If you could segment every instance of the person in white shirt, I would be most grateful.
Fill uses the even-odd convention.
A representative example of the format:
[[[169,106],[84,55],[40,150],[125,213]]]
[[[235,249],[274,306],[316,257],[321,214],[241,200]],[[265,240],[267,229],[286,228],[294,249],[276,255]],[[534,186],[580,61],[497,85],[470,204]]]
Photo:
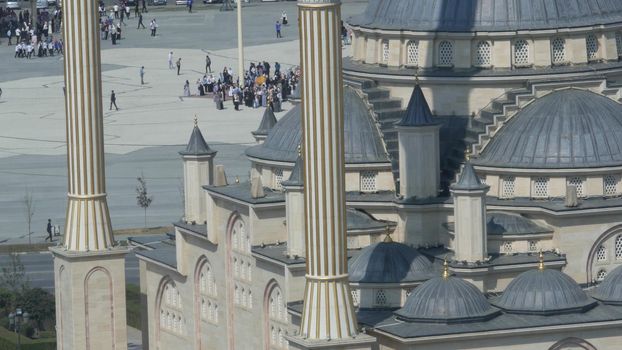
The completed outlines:
[[[168,61],[169,69],[173,69],[175,68],[173,64],[173,51],[170,51],[168,55]]]
[[[114,4],[113,7],[114,17],[115,19],[119,19],[119,6],[118,4]]]

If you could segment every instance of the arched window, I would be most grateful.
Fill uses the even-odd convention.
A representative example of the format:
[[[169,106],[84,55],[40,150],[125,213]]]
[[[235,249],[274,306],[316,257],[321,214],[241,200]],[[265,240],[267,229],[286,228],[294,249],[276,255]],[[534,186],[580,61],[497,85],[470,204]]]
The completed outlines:
[[[518,66],[524,66],[529,64],[529,46],[526,40],[521,39],[514,42],[514,64]]]
[[[606,196],[613,196],[618,195],[618,189],[619,177],[615,175],[607,175],[603,177],[603,194]]]
[[[360,298],[360,291],[356,289],[352,289],[351,292],[352,299],[353,303],[353,306],[357,307],[359,306]]]
[[[159,328],[169,332],[182,334],[183,330],[183,324],[184,320],[183,317],[181,297],[174,283],[169,279],[165,277],[165,279],[161,284],[160,290],[158,298],[159,302],[160,322]]]
[[[603,269],[602,269],[600,270],[599,270],[596,276],[596,280],[599,281],[603,281],[607,274],[607,271]]]
[[[588,196],[585,190],[585,178],[576,176],[574,177],[569,177],[567,181],[567,185],[576,187],[577,196],[581,198]]]
[[[513,245],[511,241],[504,241],[502,247],[504,253],[511,253],[513,250]]]
[[[597,350],[594,346],[588,342],[582,339],[574,337],[570,337],[561,340],[556,343],[547,350],[575,350],[579,349],[588,350]]]
[[[475,63],[474,61],[475,66],[483,67],[487,67],[491,65],[491,46],[489,42],[485,41],[481,41],[477,43],[475,53]]]
[[[535,198],[548,198],[549,194],[549,178],[547,177],[537,177],[533,179],[532,197]]]
[[[275,189],[280,190],[282,190],[282,184],[284,177],[282,168],[274,168],[273,171],[274,171],[275,181]]]
[[[413,66],[418,66],[419,56],[419,45],[418,41],[410,41],[407,46],[407,64]]]
[[[597,37],[593,34],[591,34],[586,37],[586,41],[587,57],[588,61],[594,61],[598,59],[598,52],[599,46]]]
[[[536,241],[530,241],[528,242],[529,246],[528,245],[529,251],[535,252],[533,251],[538,251],[538,242]]]
[[[554,38],[551,43],[551,47],[552,63],[555,64],[561,64],[566,63],[566,59],[565,40],[562,38]]]
[[[622,57],[622,33],[620,32],[616,32],[615,36],[616,42],[617,55],[618,57]]]
[[[607,251],[605,247],[606,246],[601,245],[598,249],[596,255],[597,261],[602,262],[606,261],[607,259]]]
[[[378,172],[376,171],[361,171],[360,174],[360,188],[361,192],[373,192],[377,191],[377,178]]]
[[[505,176],[501,178],[501,193],[500,197],[503,198],[513,198],[514,196],[515,184],[515,177],[513,176]]]
[[[269,304],[264,306],[264,309],[267,314],[265,329],[269,331],[270,334],[265,336],[269,340],[267,345],[269,349],[287,349],[289,343],[283,338],[286,334],[285,329],[287,329],[287,319],[286,306],[283,299],[283,295],[280,288],[276,282],[272,282],[266,289],[267,296],[264,300]]]
[[[383,306],[387,304],[387,298],[386,293],[384,289],[378,289],[380,290],[376,290],[375,300],[375,304],[378,306]]]
[[[454,62],[454,55],[453,44],[449,41],[440,41],[438,48],[438,66],[453,66]]]
[[[387,63],[389,61],[390,55],[389,41],[387,40],[383,40],[382,45],[382,61],[383,63]]]
[[[618,235],[615,240],[615,258],[618,260],[622,259],[622,235]]]
[[[200,298],[200,312],[201,320],[212,322],[217,322],[215,318],[214,311],[217,304],[216,293],[217,290],[214,276],[211,265],[204,257],[197,265],[197,271],[196,273],[199,277],[197,288],[199,292],[196,298]]]

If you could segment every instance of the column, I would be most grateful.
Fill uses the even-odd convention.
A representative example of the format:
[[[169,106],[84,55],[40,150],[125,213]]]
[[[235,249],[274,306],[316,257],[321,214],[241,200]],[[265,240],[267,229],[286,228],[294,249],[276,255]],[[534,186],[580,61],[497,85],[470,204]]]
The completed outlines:
[[[348,283],[346,245],[344,133],[342,63],[340,28],[341,13],[339,0],[299,0],[301,63],[303,76],[302,83],[302,118],[303,130],[305,218],[307,269],[304,303],[301,325],[301,334],[304,338],[317,340],[353,338],[357,333],[357,324]]]

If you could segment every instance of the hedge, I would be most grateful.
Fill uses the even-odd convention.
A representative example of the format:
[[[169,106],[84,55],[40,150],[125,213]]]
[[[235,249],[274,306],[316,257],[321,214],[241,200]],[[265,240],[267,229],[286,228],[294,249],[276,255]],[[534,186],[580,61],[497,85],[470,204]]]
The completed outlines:
[[[21,350],[56,350],[56,338],[49,338],[31,339],[21,335]],[[0,327],[0,350],[15,350],[18,342],[17,335],[13,332],[3,327]]]

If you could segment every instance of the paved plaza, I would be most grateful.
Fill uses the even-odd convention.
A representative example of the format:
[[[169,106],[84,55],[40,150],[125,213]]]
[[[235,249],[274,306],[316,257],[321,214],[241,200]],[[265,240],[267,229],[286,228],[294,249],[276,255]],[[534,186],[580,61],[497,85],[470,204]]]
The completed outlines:
[[[136,30],[137,19],[131,18],[123,29],[121,43],[113,47],[110,41],[102,41],[104,119],[107,157],[107,190],[114,228],[142,227],[143,211],[135,204],[136,177],[143,173],[154,200],[147,213],[149,226],[168,225],[182,216],[182,164],[178,152],[188,140],[196,114],[207,142],[219,151],[215,163],[225,165],[228,177],[232,180],[236,176],[243,180],[248,178],[249,164],[244,155],[244,149],[255,142],[249,133],[257,127],[264,110],[244,108],[237,113],[229,100],[224,111],[218,111],[209,97],[183,97],[183,84],[188,79],[194,93],[195,81],[205,73],[205,53],[210,53],[213,70],[220,71],[225,65],[237,70],[235,12],[220,12],[216,6],[197,10],[190,14],[180,9],[151,10],[144,18],[145,24],[155,17],[159,24],[157,38],[149,37],[149,30]],[[25,192],[31,192],[35,206],[33,221],[34,236],[41,240],[48,217],[56,224],[64,224],[67,185],[66,174],[65,120],[63,96],[63,58],[58,56],[30,59],[14,59],[14,46],[7,46],[4,38],[0,46],[0,87],[3,91],[0,103],[0,241],[17,242],[27,231],[23,199]],[[297,64],[299,52],[295,1],[272,3],[253,3],[244,8],[244,34],[246,67],[252,61],[280,62],[283,68]],[[287,12],[291,24],[283,29],[284,39],[275,39],[274,22],[279,19],[282,9]],[[181,76],[168,69],[167,56],[169,50],[182,59]],[[346,1],[343,18],[361,11],[366,2]],[[120,111],[108,111],[110,90],[115,90]],[[139,69],[145,66],[145,85],[140,84]],[[285,103],[285,112],[292,106]]]

